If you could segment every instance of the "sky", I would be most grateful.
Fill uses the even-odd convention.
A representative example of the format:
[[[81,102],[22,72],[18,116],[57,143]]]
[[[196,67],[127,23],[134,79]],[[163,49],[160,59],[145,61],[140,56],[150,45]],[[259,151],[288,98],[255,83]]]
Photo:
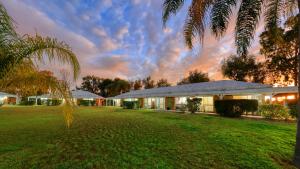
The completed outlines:
[[[189,2],[180,10],[178,14],[170,19],[165,28],[162,25],[162,6],[163,0],[70,0],[66,1],[58,0],[0,0],[3,3],[9,14],[14,19],[18,33],[33,35],[37,33],[43,36],[49,36],[65,42],[70,46],[77,56],[81,66],[81,72],[80,77],[88,75],[93,75],[105,78],[112,78],[119,77],[129,80],[133,80],[146,77],[150,75],[156,80],[163,78],[174,84],[187,75],[189,71],[197,69],[208,74],[211,79],[216,80],[224,79],[220,72],[220,62],[231,54],[235,54],[234,37],[234,18],[230,23],[227,33],[221,38],[217,39],[207,30],[202,46],[190,51],[185,45],[182,32],[187,9]],[[68,70],[67,66],[56,63],[48,64],[39,63],[42,69],[48,69],[54,71],[64,69]],[[258,32],[250,50],[251,54],[259,55]],[[257,29],[261,32],[262,26]]]

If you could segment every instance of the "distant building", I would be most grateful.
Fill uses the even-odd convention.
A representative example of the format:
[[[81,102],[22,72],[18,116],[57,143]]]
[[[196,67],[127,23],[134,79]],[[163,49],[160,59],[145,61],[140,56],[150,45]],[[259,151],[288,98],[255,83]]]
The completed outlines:
[[[202,102],[201,106],[200,111],[207,112],[214,112],[214,101],[222,99],[254,99],[258,100],[260,104],[267,102],[276,102],[284,104],[287,102],[296,100],[298,91],[297,87],[272,87],[271,85],[267,85],[258,83],[253,83],[229,80],[220,80],[222,81],[217,81],[180,85],[174,86],[141,90],[131,91],[127,93],[124,93],[115,97],[107,98],[106,104],[112,106],[121,106],[123,101],[139,101],[140,106],[138,107],[145,108],[157,109],[170,110],[174,110],[182,105],[187,103],[187,98],[194,97],[202,98]]]
[[[7,93],[3,92],[0,92],[0,105],[7,104],[17,104],[18,99],[17,95]]]
[[[104,99],[103,97],[87,91],[79,90],[72,90],[71,93],[73,102],[77,105],[94,106],[102,106],[104,103]],[[51,102],[55,100],[59,100],[63,101],[63,98],[59,97],[49,94],[43,94],[45,95],[36,96],[32,96],[28,97],[28,100],[31,100],[41,104],[52,104]]]

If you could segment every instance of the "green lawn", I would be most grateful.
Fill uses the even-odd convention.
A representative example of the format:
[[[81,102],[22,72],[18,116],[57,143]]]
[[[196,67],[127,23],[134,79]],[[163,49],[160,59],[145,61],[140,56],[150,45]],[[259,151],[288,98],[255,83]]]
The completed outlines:
[[[259,168],[292,168],[290,159],[292,158],[295,141],[296,123],[272,122],[257,120],[233,119],[204,115],[191,115],[140,110],[126,110],[115,108],[80,108],[76,110],[74,124],[70,129],[66,129],[62,115],[57,107],[1,107],[0,112],[0,168],[8,169],[19,168],[70,168],[74,169],[79,168],[176,168]]]

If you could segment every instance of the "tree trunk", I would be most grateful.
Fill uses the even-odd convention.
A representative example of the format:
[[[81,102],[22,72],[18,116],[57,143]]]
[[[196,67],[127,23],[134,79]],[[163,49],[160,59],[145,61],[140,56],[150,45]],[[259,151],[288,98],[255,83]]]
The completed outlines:
[[[300,168],[300,96],[299,98],[300,92],[300,72],[299,74],[300,68],[300,52],[298,52],[298,106],[298,116],[297,125],[296,142],[295,149],[294,160],[293,160],[296,167]],[[300,24],[298,24],[298,44],[300,47]],[[298,0],[298,11],[300,14],[300,0]],[[298,13],[298,23],[300,20],[300,16]]]

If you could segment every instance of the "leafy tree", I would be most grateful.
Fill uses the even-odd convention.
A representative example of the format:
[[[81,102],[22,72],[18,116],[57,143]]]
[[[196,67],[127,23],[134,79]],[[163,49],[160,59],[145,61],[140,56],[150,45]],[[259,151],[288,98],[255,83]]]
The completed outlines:
[[[133,85],[133,89],[136,90],[140,90],[143,86],[142,80],[138,79],[139,80],[135,80]]]
[[[193,41],[194,43],[197,36],[199,41],[202,44],[206,26],[210,23],[210,28],[213,34],[217,37],[221,37],[226,31],[228,27],[228,24],[231,19],[232,10],[238,8],[235,30],[235,43],[237,47],[238,56],[247,55],[249,46],[250,46],[255,34],[256,28],[260,20],[261,13],[264,15],[265,23],[265,30],[272,30],[280,24],[281,19],[285,19],[289,15],[296,11],[299,13],[300,9],[300,2],[295,0],[252,0],[216,0],[212,1],[198,0],[192,0],[188,12],[187,18],[184,25],[184,35],[186,44],[189,48],[193,49]],[[164,0],[163,7],[163,21],[165,25],[171,14],[176,14],[185,2],[189,2],[191,1],[179,0]],[[295,165],[300,168],[300,121],[297,122],[297,130],[294,161]],[[297,38],[300,39],[300,23],[297,26],[298,33]],[[300,94],[300,85],[298,80],[299,92]],[[298,60],[300,60],[300,55],[298,52]],[[277,32],[273,31],[275,37]],[[298,15],[298,20],[300,20],[300,15]],[[300,44],[298,41],[298,47]],[[297,76],[300,76],[299,72]]]
[[[100,95],[104,97],[110,97],[118,95],[122,93],[130,91],[131,87],[131,86],[130,82],[127,81],[119,78],[111,79],[104,79],[99,77],[93,76],[85,76],[87,77],[83,77],[83,81],[81,86],[80,89],[92,92],[93,93]]]
[[[156,85],[158,88],[161,87],[167,87],[172,85],[169,83],[168,83],[167,79],[162,79],[158,80],[158,81]]]
[[[187,107],[189,111],[193,114],[198,111],[200,111],[200,108],[202,100],[201,98],[188,98],[187,101]]]
[[[143,84],[145,89],[150,89],[155,87],[155,83],[154,80],[151,79],[151,76],[149,76],[143,80]]]
[[[22,66],[25,62],[25,60],[30,60],[34,58],[37,60],[41,61],[47,56],[49,61],[57,60],[63,63],[67,63],[71,65],[73,70],[73,75],[75,79],[77,78],[79,73],[80,67],[76,56],[68,45],[63,42],[60,42],[55,39],[48,37],[45,38],[40,36],[37,34],[34,36],[27,35],[21,36],[15,31],[15,27],[10,16],[8,14],[4,6],[0,2],[0,69],[0,79],[2,81],[11,79],[15,76],[14,72],[18,66]],[[72,102],[70,98],[70,94],[68,90],[57,81],[52,81],[51,86],[59,93],[66,99],[64,110],[67,127],[72,123]],[[19,80],[27,80],[31,78],[36,78],[40,76],[34,70],[32,74],[26,74],[26,79],[22,78]]]
[[[231,56],[223,61],[222,66],[222,73],[224,76],[234,80],[241,81],[256,82],[263,83],[266,77],[266,72],[264,68],[262,63],[256,63],[255,58],[253,55],[249,56],[245,55],[241,57],[235,55],[231,55]]]
[[[285,23],[285,28],[278,27],[271,30],[267,30],[263,32],[260,36],[260,41],[261,47],[260,52],[265,56],[266,60],[266,64],[268,69],[272,75],[274,81],[277,82],[285,83],[293,82],[298,83],[298,61],[297,57],[300,51],[299,48],[299,41],[297,37],[298,32],[297,27],[299,23],[297,17],[291,16]],[[276,37],[274,34],[275,29],[276,33]],[[281,80],[284,76],[283,81]]]
[[[81,84],[81,89],[87,91],[92,92],[90,93],[100,94],[101,92],[99,86],[101,82],[102,79],[98,77],[94,76],[86,76],[82,78],[83,82]]]
[[[178,85],[186,84],[195,83],[206,82],[210,81],[210,80],[207,73],[202,73],[201,71],[195,70],[194,71],[190,71],[188,77],[187,77],[183,79],[179,82],[178,81]]]
[[[115,78],[111,84],[107,86],[108,94],[109,97],[114,96],[127,92],[129,92],[131,87],[129,82],[125,80],[123,80],[119,78]]]

